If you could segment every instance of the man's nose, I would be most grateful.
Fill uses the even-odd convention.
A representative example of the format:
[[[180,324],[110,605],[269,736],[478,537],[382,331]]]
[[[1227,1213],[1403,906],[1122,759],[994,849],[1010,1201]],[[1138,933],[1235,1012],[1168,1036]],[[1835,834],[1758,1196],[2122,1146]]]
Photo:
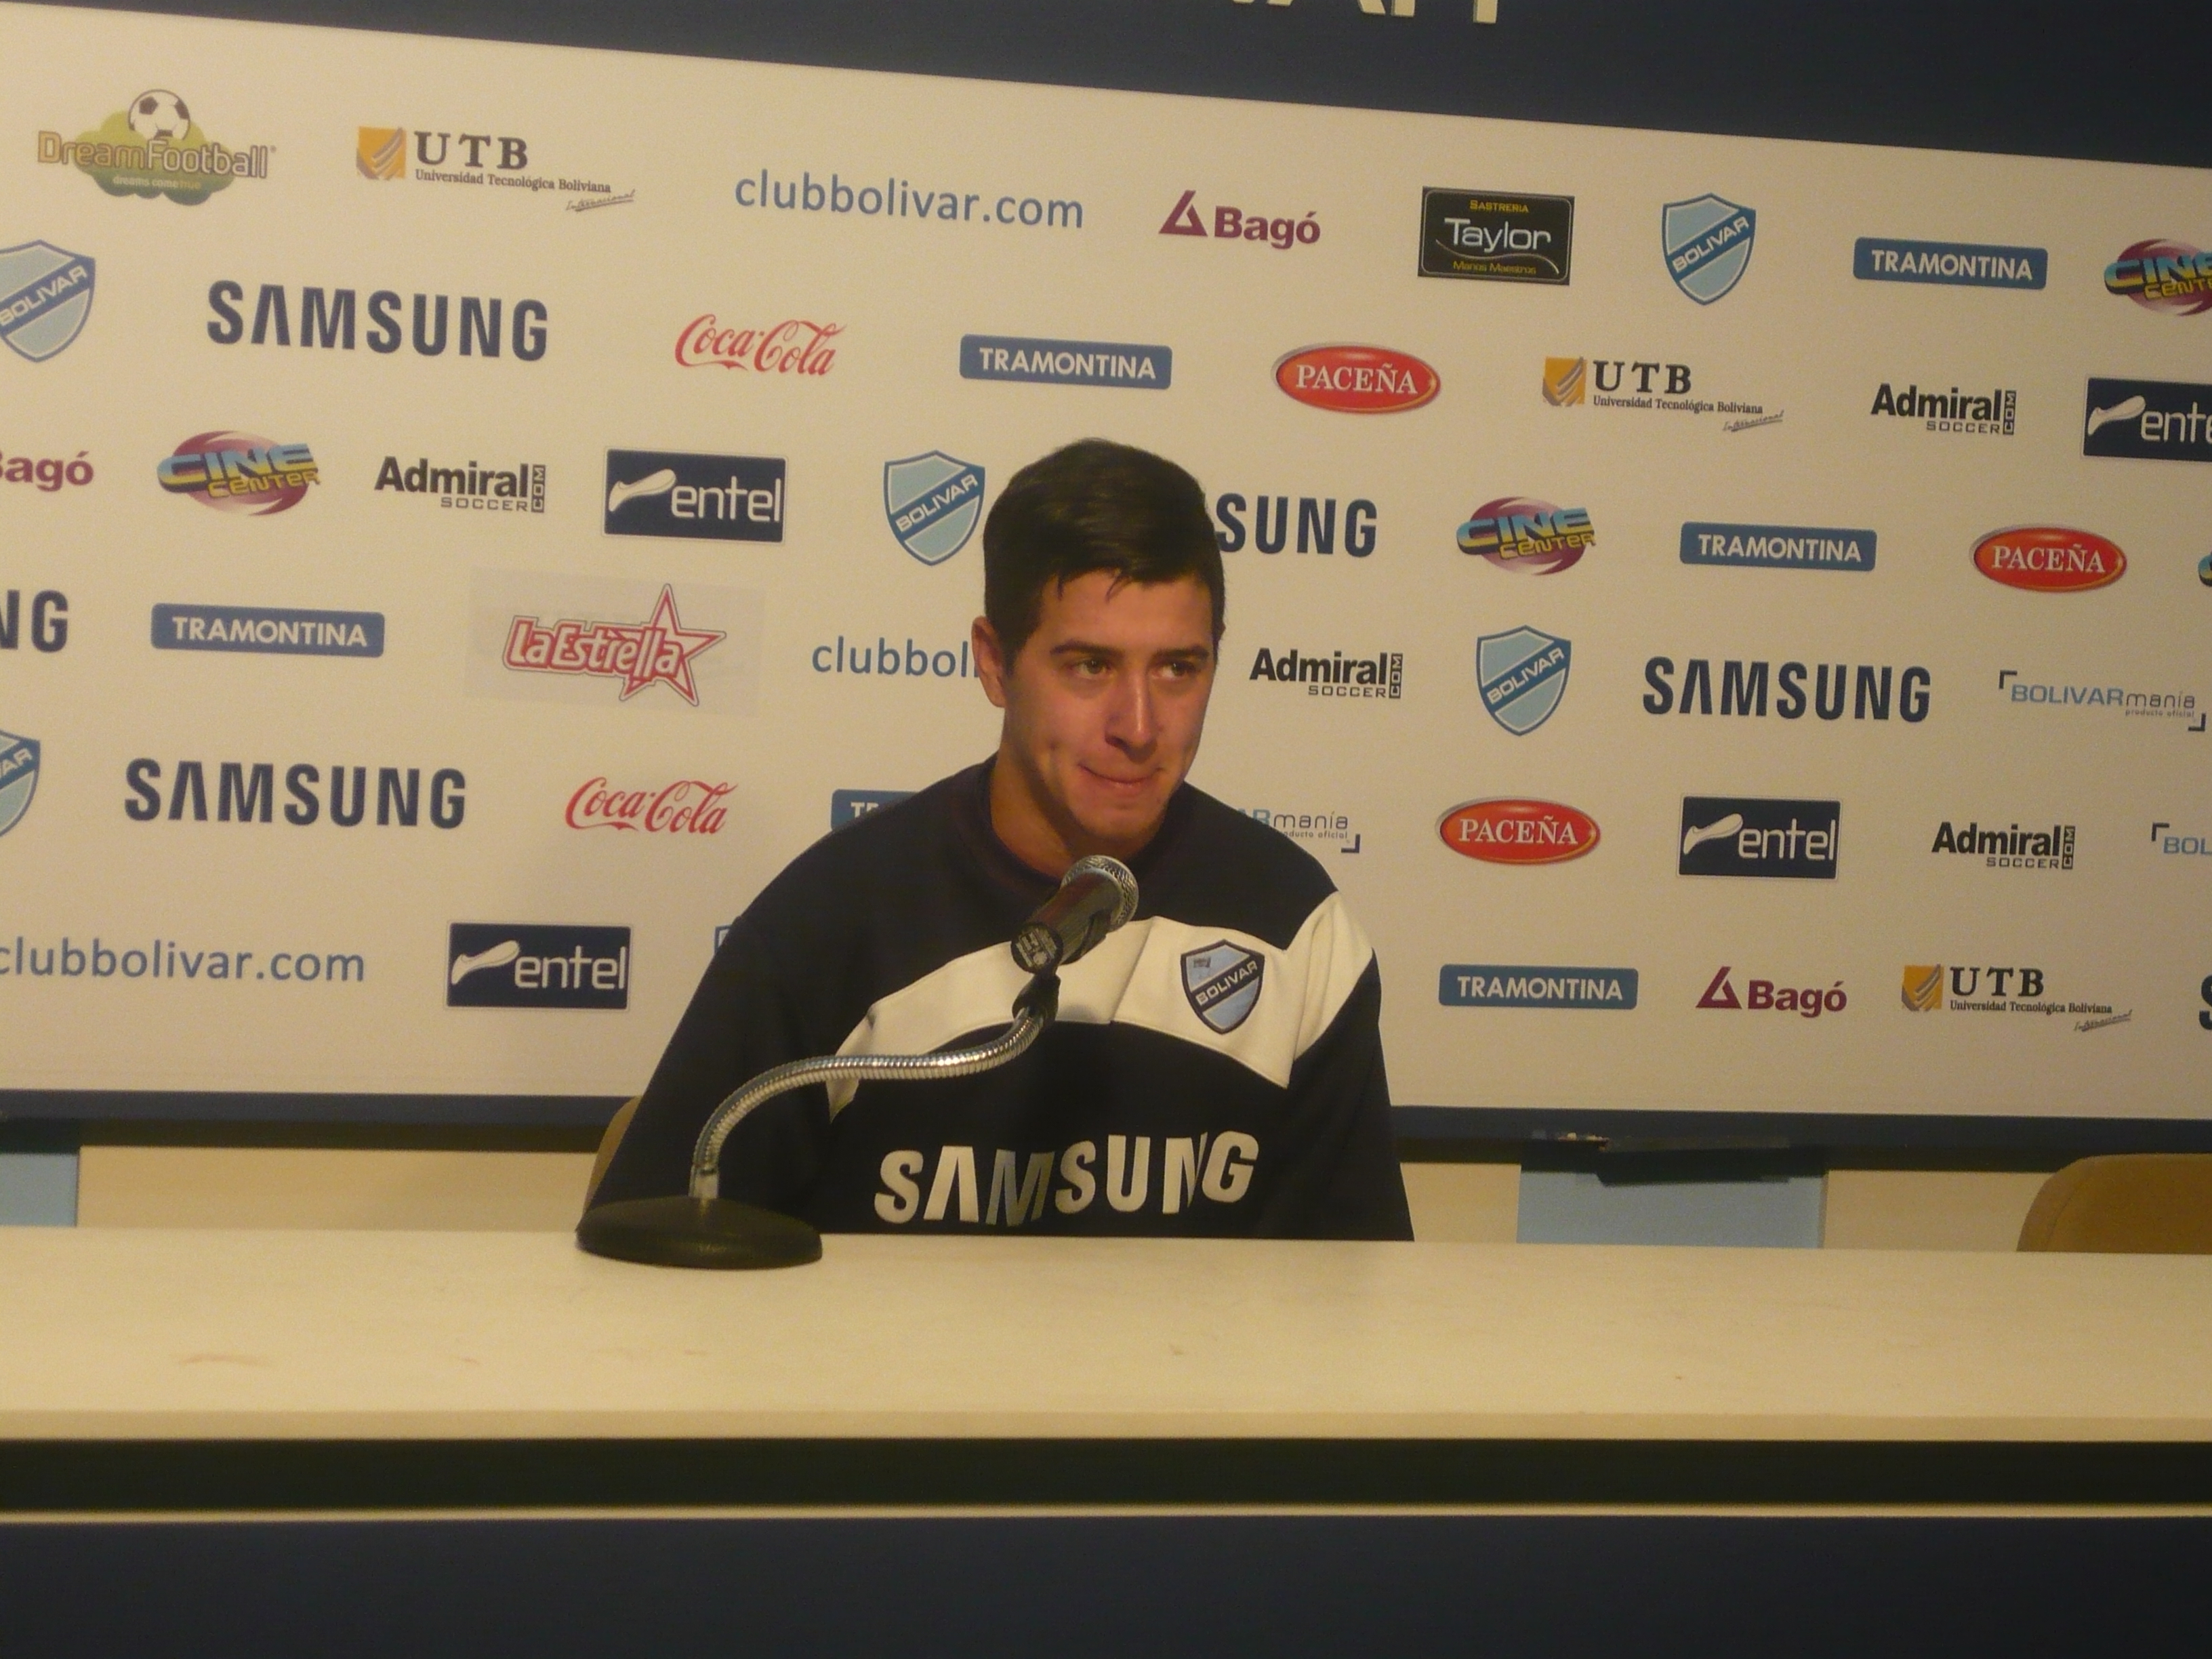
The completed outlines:
[[[1148,677],[1140,672],[1124,675],[1117,680],[1109,709],[1106,735],[1110,741],[1125,749],[1140,751],[1150,748],[1158,737],[1158,721],[1153,693]]]

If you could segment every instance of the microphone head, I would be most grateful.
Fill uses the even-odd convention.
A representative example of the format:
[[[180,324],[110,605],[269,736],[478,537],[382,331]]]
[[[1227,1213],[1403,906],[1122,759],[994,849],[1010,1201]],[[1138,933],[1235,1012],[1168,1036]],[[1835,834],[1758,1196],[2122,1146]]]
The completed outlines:
[[[1101,875],[1111,883],[1116,893],[1116,905],[1103,931],[1109,933],[1121,928],[1133,916],[1139,902],[1139,889],[1134,877],[1124,863],[1109,855],[1093,854],[1074,862],[1061,880],[1063,887],[1084,875]]]

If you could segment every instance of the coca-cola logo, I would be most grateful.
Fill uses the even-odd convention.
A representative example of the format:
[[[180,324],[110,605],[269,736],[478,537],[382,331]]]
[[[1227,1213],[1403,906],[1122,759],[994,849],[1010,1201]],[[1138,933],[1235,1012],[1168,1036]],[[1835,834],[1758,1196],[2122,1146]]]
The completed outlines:
[[[735,788],[732,783],[681,778],[657,789],[617,789],[603,776],[589,780],[571,796],[565,815],[569,827],[579,830],[607,829],[670,834],[716,835],[724,825],[727,808],[722,804]]]
[[[1297,401],[1319,409],[1359,414],[1397,412],[1422,406],[1435,398],[1442,383],[1436,371],[1419,359],[1389,349],[1359,345],[1326,345],[1304,348],[1285,356],[1273,367],[1278,387]]]
[[[1440,838],[1455,852],[1481,861],[1519,865],[1560,862],[1584,855],[1596,845],[1601,836],[1596,822],[1587,814],[1573,807],[1537,799],[1503,798],[1465,803],[1446,814],[1439,825]]]
[[[844,325],[789,319],[763,329],[725,327],[711,312],[694,319],[680,333],[675,349],[676,361],[683,367],[712,366],[759,373],[822,376],[830,372],[837,355],[834,343],[843,332]]]
[[[2036,592],[2078,592],[2103,586],[2118,580],[2126,568],[2126,555],[2114,542],[2094,532],[2057,526],[2018,526],[1991,532],[1977,543],[1973,550],[1974,563],[1984,574],[2006,586]]]

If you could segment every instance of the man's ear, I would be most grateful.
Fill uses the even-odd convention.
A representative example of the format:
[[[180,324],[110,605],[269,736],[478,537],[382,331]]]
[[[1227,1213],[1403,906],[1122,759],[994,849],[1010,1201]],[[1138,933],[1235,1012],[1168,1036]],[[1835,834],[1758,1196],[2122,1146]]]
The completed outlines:
[[[979,680],[991,705],[1002,710],[1007,707],[1007,684],[1012,666],[1001,647],[996,631],[987,617],[978,616],[971,624],[971,647]]]

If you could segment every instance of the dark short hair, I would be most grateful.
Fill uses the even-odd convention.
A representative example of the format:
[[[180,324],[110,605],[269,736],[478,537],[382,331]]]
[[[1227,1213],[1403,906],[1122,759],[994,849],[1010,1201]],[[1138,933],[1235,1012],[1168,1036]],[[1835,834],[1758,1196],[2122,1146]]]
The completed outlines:
[[[1043,590],[1094,571],[1113,571],[1118,580],[1149,585],[1196,577],[1211,594],[1213,637],[1218,643],[1225,624],[1225,587],[1222,561],[1201,487],[1190,473],[1169,460],[1134,447],[1095,438],[1075,441],[1027,465],[1014,475],[993,506],[984,529],[985,613],[1010,662],[1039,625]]]

